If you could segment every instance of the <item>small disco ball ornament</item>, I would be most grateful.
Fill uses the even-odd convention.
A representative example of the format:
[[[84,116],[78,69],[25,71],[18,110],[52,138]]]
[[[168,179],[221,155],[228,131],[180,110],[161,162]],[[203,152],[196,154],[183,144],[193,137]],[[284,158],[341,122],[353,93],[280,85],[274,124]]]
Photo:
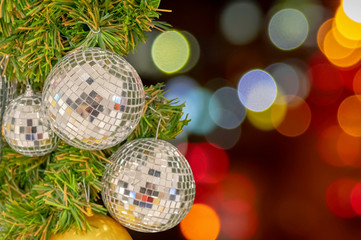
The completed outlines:
[[[149,139],[139,139],[129,142],[118,149],[110,158],[111,163],[108,164],[103,175],[103,183],[102,198],[111,215],[123,225],[131,229],[142,232],[156,232],[168,230],[178,224],[187,214],[191,208],[195,197],[195,183],[191,169],[185,157],[180,153],[176,147],[163,140]]]
[[[42,109],[47,120],[50,123],[51,127],[60,138],[69,144],[78,148],[88,150],[97,150],[106,149],[116,145],[126,139],[137,126],[141,118],[143,112],[145,99],[145,94],[142,82],[136,71],[128,62],[121,57],[107,50],[103,50],[99,48],[89,48],[85,50],[79,49],[68,54],[59,62],[55,66],[47,78],[43,92],[43,104]]]
[[[34,94],[29,84],[25,94],[20,96],[11,102],[7,108],[3,117],[3,123],[2,128],[6,141],[13,149],[21,154],[32,157],[37,156],[42,156],[54,150],[57,145],[58,139],[50,127],[44,124],[43,116],[40,110],[41,108],[41,95]]]

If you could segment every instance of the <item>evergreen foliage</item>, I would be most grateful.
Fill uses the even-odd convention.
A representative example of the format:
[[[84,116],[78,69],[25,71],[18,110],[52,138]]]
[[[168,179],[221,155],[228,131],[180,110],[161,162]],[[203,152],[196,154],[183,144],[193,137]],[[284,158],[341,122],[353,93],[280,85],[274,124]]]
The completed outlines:
[[[34,90],[41,91],[45,80],[54,65],[67,53],[77,48],[100,47],[124,56],[135,49],[138,43],[145,42],[145,32],[155,28],[159,30],[165,29],[170,25],[157,20],[162,10],[158,8],[161,0],[0,0],[0,49],[2,73],[9,80],[15,80],[22,84],[29,80]],[[0,174],[0,239],[25,240],[45,240],[50,238],[52,234],[63,232],[74,226],[81,230],[90,229],[85,217],[94,213],[106,214],[107,211],[103,205],[100,197],[102,173],[110,155],[122,144],[103,151],[84,151],[60,142],[56,150],[44,157],[27,157],[17,153],[6,145],[1,153]],[[143,115],[138,126],[125,142],[139,138],[158,137],[164,139],[174,138],[189,121],[186,116],[182,121],[183,104],[164,98],[163,83],[154,86],[146,87],[146,105]]]

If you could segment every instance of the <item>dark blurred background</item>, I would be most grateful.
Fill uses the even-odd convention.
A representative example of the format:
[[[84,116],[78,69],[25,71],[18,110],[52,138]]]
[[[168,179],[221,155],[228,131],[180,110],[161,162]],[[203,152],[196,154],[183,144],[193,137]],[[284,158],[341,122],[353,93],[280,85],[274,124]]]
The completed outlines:
[[[166,82],[167,98],[178,98],[180,102],[186,101],[185,111],[193,121],[173,142],[183,152],[190,163],[196,180],[197,192],[195,204],[191,212],[179,226],[163,233],[145,234],[129,231],[134,239],[344,239],[359,239],[361,235],[361,186],[361,142],[359,133],[361,121],[359,105],[354,98],[357,91],[359,64],[359,59],[350,64],[345,59],[360,49],[359,40],[350,36],[344,37],[352,42],[341,50],[332,52],[333,46],[323,31],[331,31],[335,26],[335,20],[326,27],[325,22],[334,17],[341,1],[295,0],[276,1],[266,0],[163,0],[159,8],[172,10],[172,14],[164,12],[160,19],[171,24],[176,32],[163,33],[155,31],[149,34],[147,44],[140,47],[136,53],[129,55],[128,59],[138,71],[145,85]],[[319,30],[322,24],[326,30]]]

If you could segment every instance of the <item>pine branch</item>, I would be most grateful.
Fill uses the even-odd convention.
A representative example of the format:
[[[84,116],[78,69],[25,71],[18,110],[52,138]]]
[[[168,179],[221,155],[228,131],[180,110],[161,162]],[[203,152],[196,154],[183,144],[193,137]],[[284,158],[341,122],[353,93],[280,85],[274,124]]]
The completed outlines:
[[[30,0],[1,0],[0,5],[0,54],[10,56],[7,60],[5,72],[10,80],[15,79],[23,83],[28,78],[34,83],[41,83],[36,85],[41,90],[42,84],[56,62],[68,52],[80,47],[86,48],[95,46],[110,50],[124,56],[134,50],[139,42],[145,42],[146,36],[145,31],[149,31],[153,28],[161,30],[170,25],[155,21],[160,15],[158,7],[161,0],[140,1],[126,0],[111,1],[107,0],[46,0],[42,1]]]

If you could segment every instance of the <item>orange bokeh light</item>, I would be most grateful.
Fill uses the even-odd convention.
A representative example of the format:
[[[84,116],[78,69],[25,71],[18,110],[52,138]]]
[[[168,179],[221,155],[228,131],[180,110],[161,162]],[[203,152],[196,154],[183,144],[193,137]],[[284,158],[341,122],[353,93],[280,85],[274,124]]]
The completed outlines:
[[[355,52],[355,49],[353,48],[348,48],[343,46],[338,42],[334,36],[333,31],[329,31],[326,35],[324,41],[324,53],[328,59],[333,59],[337,60],[339,59],[343,59],[351,55],[354,50]]]
[[[347,133],[352,136],[359,137],[361,136],[361,110],[360,112],[361,106],[361,95],[354,95],[347,98],[340,104],[337,117],[338,117],[338,122],[341,128]]]
[[[341,132],[338,139],[337,144],[337,151],[340,158],[344,164],[348,166],[359,167],[360,165],[361,154],[360,153],[361,145],[361,141],[359,138],[355,137],[349,135],[344,132]]]
[[[359,70],[354,77],[353,82],[353,90],[355,94],[361,94],[361,70]]]
[[[294,96],[294,98],[289,102],[288,106],[283,122],[279,125],[275,127],[277,131],[283,135],[290,137],[295,137],[300,135],[304,133],[308,128],[311,122],[311,111],[307,103],[300,97]]]
[[[344,58],[339,59],[335,59],[329,58],[328,60],[333,64],[338,67],[343,68],[349,68],[353,67],[357,64],[358,64],[361,58],[360,56],[361,52],[361,50],[360,48],[356,48],[352,53]]]
[[[344,166],[361,167],[361,139],[349,135],[344,132],[338,125],[334,125],[329,127],[322,132],[319,137],[318,142],[318,151],[322,159],[326,162],[334,166],[338,166],[339,167]]]
[[[217,239],[220,231],[220,221],[216,211],[207,205],[203,204],[194,204],[187,216],[181,221],[180,226],[181,231],[184,237],[189,240],[212,240]]]
[[[332,29],[333,23],[333,18],[331,19],[329,19],[323,23],[320,27],[318,31],[317,37],[317,41],[319,49],[324,53],[324,40],[327,33]]]
[[[331,184],[328,188],[326,192],[326,203],[330,211],[337,216],[343,218],[351,218],[357,216],[351,205],[351,192],[354,187],[357,183],[356,181],[352,179],[345,178],[337,180]]]
[[[254,205],[256,201],[256,189],[252,181],[247,177],[243,175],[233,173],[229,173],[226,177],[221,183],[223,189],[224,199],[225,201],[232,200],[240,200],[245,201],[252,205]]]
[[[336,146],[340,135],[342,131],[342,129],[337,125],[333,126],[331,126],[324,130],[320,135],[318,141],[318,150],[319,154],[324,161],[334,166],[341,167],[339,166],[344,166],[344,163],[340,158],[338,154]]]

